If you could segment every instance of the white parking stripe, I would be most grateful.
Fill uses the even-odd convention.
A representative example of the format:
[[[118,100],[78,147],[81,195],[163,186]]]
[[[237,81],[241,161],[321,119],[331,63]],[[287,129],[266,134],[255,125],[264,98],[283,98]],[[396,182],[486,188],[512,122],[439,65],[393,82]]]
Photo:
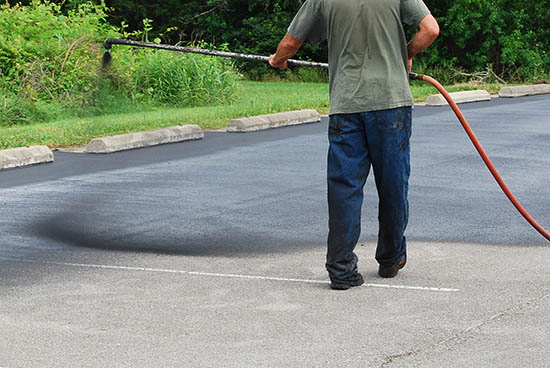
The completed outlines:
[[[244,279],[253,280],[275,281],[305,283],[324,284],[329,284],[328,280],[316,280],[262,276],[248,275],[230,274],[190,271],[169,269],[165,269],[142,267],[87,264],[62,262],[38,260],[9,258],[0,257],[0,259],[7,261],[30,263],[58,265],[68,267],[77,267],[119,270],[139,271],[165,273],[180,274],[198,276]],[[397,285],[387,284],[374,284],[363,284],[366,287],[413,290],[422,291],[451,292],[456,292],[460,291],[459,289],[416,286]]]

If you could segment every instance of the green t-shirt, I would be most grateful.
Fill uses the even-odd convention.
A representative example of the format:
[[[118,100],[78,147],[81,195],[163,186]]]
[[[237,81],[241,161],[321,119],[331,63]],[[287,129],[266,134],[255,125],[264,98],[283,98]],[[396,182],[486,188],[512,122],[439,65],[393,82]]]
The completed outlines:
[[[408,78],[407,63],[408,58],[407,43],[402,23],[416,28],[422,19],[430,12],[422,0],[306,0],[288,29],[288,33],[297,40],[315,43],[327,40],[329,53],[328,58],[329,63],[331,114],[365,112],[413,105]]]

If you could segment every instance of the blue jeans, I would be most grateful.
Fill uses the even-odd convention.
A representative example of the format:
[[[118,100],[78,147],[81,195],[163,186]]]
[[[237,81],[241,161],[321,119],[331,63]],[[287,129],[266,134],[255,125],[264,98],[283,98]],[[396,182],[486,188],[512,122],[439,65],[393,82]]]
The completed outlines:
[[[407,195],[410,170],[410,152],[409,143],[411,132],[411,107],[402,107],[393,109],[349,114],[331,114],[329,123],[328,182],[329,225],[328,246],[326,267],[332,281],[344,281],[352,279],[357,272],[357,256],[353,253],[361,232],[361,211],[363,200],[363,188],[372,165],[379,198],[379,229],[376,259],[381,266],[388,266],[399,262],[406,253],[406,241],[404,234],[409,215]]]

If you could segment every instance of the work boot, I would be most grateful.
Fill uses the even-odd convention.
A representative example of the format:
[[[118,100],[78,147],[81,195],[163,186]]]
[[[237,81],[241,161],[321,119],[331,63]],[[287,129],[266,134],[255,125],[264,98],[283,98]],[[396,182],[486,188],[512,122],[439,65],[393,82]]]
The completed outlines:
[[[407,260],[406,253],[403,258],[398,262],[392,265],[388,266],[384,266],[380,265],[379,268],[378,272],[379,276],[383,277],[384,278],[392,278],[396,276],[399,270],[403,268],[405,265]]]
[[[364,280],[361,274],[357,272],[356,272],[351,279],[347,280],[331,280],[331,284],[330,285],[331,289],[336,290],[346,290],[350,288],[351,287],[359,286],[363,284],[364,284]]]

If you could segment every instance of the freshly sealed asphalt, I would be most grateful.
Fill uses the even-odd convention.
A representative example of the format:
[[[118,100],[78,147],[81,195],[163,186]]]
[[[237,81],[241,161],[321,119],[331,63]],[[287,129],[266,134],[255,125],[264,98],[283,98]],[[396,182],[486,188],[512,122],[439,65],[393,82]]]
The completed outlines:
[[[330,291],[323,263],[327,228],[326,181],[327,122],[244,134],[206,132],[204,140],[104,155],[91,155],[56,152],[55,163],[0,172],[0,367],[113,367],[154,366],[177,367],[376,367],[389,366],[456,367],[549,366],[550,296],[549,242],[530,227],[503,195],[449,108],[416,106],[413,115],[412,161],[408,264],[394,280],[378,279],[374,254],[377,229],[377,198],[372,176],[366,185],[362,236],[357,251],[368,285],[343,292]],[[462,110],[509,187],[527,209],[547,229],[550,225],[550,95],[460,105]]]

